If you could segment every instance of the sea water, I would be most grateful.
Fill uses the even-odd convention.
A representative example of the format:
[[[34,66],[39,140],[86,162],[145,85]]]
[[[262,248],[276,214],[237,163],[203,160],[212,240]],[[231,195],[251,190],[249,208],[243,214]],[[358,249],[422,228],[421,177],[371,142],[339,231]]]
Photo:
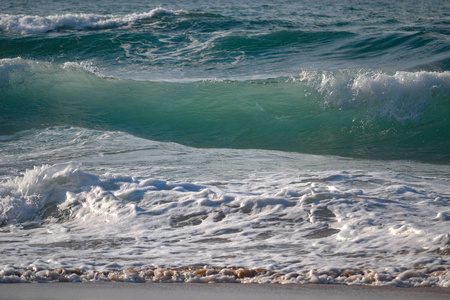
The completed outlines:
[[[83,1],[3,1],[0,17],[0,282],[89,281],[93,280],[288,283],[334,283],[412,286],[450,286],[450,118],[450,6],[448,1],[203,1]]]

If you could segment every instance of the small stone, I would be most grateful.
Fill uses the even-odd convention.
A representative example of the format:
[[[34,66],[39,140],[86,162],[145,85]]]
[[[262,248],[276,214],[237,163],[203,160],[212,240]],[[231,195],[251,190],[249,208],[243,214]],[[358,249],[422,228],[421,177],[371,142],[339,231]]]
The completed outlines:
[[[109,271],[108,277],[110,280],[115,281],[120,281],[121,279],[119,275],[115,272],[111,271],[110,273]]]
[[[255,276],[255,272],[253,270],[247,269],[239,269],[234,272],[234,273],[236,277],[240,278],[249,277],[253,277]]]
[[[67,273],[66,269],[62,268],[58,269],[57,272],[61,275],[66,275]]]
[[[266,269],[258,268],[253,270],[255,271],[255,272],[259,274],[263,274],[267,273],[267,270]]]
[[[200,276],[201,277],[206,276],[207,269],[200,269],[195,271],[192,273],[196,276]]]
[[[131,268],[130,268],[126,270],[126,274],[129,276],[138,276],[139,273],[135,270]]]
[[[206,276],[214,275],[218,273],[218,271],[214,269],[208,269],[206,272]]]
[[[83,273],[83,271],[79,269],[75,269],[77,270],[72,270],[71,273],[74,274],[78,274],[76,275],[81,276]]]
[[[343,276],[348,277],[352,276],[354,274],[349,270],[345,270],[342,274]]]
[[[234,276],[234,271],[230,269],[226,268],[222,269],[219,273],[225,276]]]

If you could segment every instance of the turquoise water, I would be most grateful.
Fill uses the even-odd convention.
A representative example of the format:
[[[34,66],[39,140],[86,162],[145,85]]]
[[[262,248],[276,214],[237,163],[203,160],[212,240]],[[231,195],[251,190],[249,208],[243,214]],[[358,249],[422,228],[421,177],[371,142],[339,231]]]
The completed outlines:
[[[188,1],[62,1],[3,1],[0,23],[0,282],[108,280],[214,282],[339,283],[408,286],[450,286],[449,268],[450,172],[450,5],[448,1]],[[206,266],[218,268],[203,278],[190,273],[167,276],[155,269]],[[268,272],[247,280],[235,277],[228,267],[263,268]],[[81,269],[85,275],[53,273],[58,268]],[[145,273],[136,276],[126,273],[129,267]],[[152,276],[144,271],[153,267]]]
[[[95,1],[73,3],[64,1],[45,1],[33,6],[11,2],[1,16],[0,23],[2,110],[0,117],[2,133],[7,134],[27,129],[59,125],[68,125],[107,130],[119,130],[150,139],[175,142],[198,147],[259,148],[318,154],[330,154],[364,158],[415,159],[425,161],[448,162],[449,146],[449,77],[448,6],[447,1],[417,4],[410,1],[382,2],[335,1],[314,3],[309,1],[251,2],[244,4],[232,1],[225,4],[218,2],[167,3],[163,8],[149,1],[134,1],[124,4]]]
[[[11,134],[20,130],[68,125],[103,130],[121,130],[147,139],[176,142],[197,147],[258,148],[316,154],[327,154],[367,158],[397,159],[401,158],[440,162],[448,162],[450,150],[449,120],[450,106],[448,102],[450,73],[422,72],[399,72],[391,74],[372,71],[303,71],[299,76],[239,81],[221,80],[210,80],[190,82],[156,82],[100,77],[76,65],[62,67],[22,60],[15,60],[8,63],[4,61],[4,68],[8,69],[9,85],[1,96],[3,101],[2,134]]]

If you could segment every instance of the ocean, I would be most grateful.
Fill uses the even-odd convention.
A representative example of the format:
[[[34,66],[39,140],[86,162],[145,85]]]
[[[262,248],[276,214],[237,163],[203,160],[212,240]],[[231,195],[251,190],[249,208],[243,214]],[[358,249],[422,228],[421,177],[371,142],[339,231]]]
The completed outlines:
[[[0,282],[101,281],[172,282],[321,283],[450,287],[450,1],[377,0],[309,1],[269,0],[227,1],[207,0],[165,1],[141,0],[38,0],[2,0],[0,19]]]

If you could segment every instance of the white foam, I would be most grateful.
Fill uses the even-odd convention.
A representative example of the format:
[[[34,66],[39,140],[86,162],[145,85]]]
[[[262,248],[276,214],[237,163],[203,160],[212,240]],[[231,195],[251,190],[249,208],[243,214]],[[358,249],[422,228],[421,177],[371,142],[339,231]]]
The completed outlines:
[[[392,74],[382,72],[341,70],[333,72],[303,71],[297,79],[306,83],[325,98],[321,103],[324,108],[328,109],[332,108],[347,109],[368,106],[368,118],[382,118],[396,120],[402,122],[416,120],[425,113],[426,107],[437,95],[450,93],[450,72],[428,72],[424,71],[412,72],[398,71]]]
[[[0,219],[4,222],[21,223],[41,219],[44,208],[53,203],[58,204],[64,200],[65,194],[72,190],[78,190],[83,187],[92,185],[97,180],[95,176],[80,171],[77,164],[70,164],[64,164],[51,166],[45,165],[28,170],[21,176],[3,182],[0,188],[0,196],[2,200],[2,204],[0,207]]]
[[[54,161],[55,165],[38,165],[18,175],[8,175],[0,184],[0,217],[4,225],[0,229],[0,251],[7,253],[14,251],[18,255],[6,255],[0,267],[4,272],[1,281],[114,280],[216,282],[231,280],[245,282],[378,284],[408,286],[431,285],[445,286],[449,284],[447,262],[442,254],[449,250],[448,219],[449,207],[447,167],[425,165],[417,163],[364,161],[255,150],[209,149],[195,149],[174,144],[152,142],[115,132],[100,132],[76,128],[58,127],[24,133],[4,142],[3,152],[11,145],[22,151],[10,162],[35,164],[48,160]],[[212,274],[205,277],[180,273],[174,277],[135,275],[125,274],[128,267],[144,272],[147,267],[182,267],[187,265],[238,266],[269,269],[270,274],[243,279]],[[84,269],[84,275],[69,274],[35,273],[59,268]],[[111,278],[94,274],[112,269],[119,270]],[[66,158],[75,156],[84,163],[63,163]]]
[[[68,69],[72,68],[85,70],[86,71],[97,75],[98,76],[104,77],[104,75],[100,72],[98,67],[91,61],[82,61],[80,62],[65,62],[62,66],[63,69]]]
[[[179,14],[184,12],[180,10],[174,11],[165,9],[160,7],[143,13],[136,13],[124,15],[117,15],[79,14],[70,13],[61,15],[40,16],[24,15],[18,15],[0,14],[0,30],[6,32],[22,34],[36,34],[59,30],[75,30],[98,29],[124,26],[129,25],[144,19],[150,19],[157,15],[172,14]]]

